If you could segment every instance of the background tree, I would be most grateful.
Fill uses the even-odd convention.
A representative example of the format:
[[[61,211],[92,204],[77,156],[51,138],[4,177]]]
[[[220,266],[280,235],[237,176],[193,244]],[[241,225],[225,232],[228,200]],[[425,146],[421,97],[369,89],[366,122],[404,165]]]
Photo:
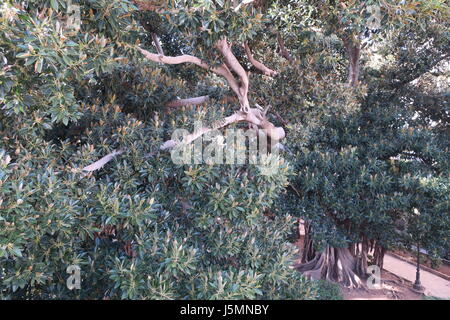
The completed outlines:
[[[285,37],[293,61],[280,75],[272,92],[282,93],[279,101],[274,96],[268,97],[287,124],[288,148],[297,173],[291,184],[290,193],[279,204],[305,220],[307,233],[299,270],[306,275],[341,282],[349,286],[360,286],[368,263],[382,267],[384,251],[402,243],[404,239],[395,232],[399,221],[413,212],[413,208],[419,206],[425,210],[420,223],[429,233],[427,246],[441,252],[448,247],[448,200],[443,194],[448,187],[448,109],[444,104],[447,89],[435,90],[445,77],[441,67],[448,64],[448,7],[442,2],[371,2],[297,1],[299,14],[288,17],[278,15],[280,24],[288,31]],[[378,5],[381,15],[381,23],[376,31],[371,25],[370,5]],[[425,94],[419,83],[429,77],[435,78]],[[301,20],[301,30],[295,30],[292,18]],[[418,229],[410,231],[419,237]],[[286,8],[294,2],[285,2]]]

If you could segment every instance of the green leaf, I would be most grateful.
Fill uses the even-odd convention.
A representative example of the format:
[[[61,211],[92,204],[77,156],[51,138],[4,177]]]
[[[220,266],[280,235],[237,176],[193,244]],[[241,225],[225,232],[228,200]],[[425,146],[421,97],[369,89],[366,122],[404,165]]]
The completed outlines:
[[[35,66],[35,72],[40,73],[42,72],[43,64],[43,58],[40,58],[36,61]]]
[[[18,54],[17,53],[16,58],[25,58],[30,56],[32,55],[28,52],[23,52]]]
[[[11,250],[13,254],[19,257],[22,257],[22,253],[20,249],[21,248],[15,247],[14,246]]]
[[[51,7],[56,11],[58,11],[59,7],[58,1],[56,0],[52,0],[50,1],[51,3]]]
[[[37,58],[38,57],[32,57],[28,59],[27,59],[24,65],[27,66],[32,64],[36,62]]]

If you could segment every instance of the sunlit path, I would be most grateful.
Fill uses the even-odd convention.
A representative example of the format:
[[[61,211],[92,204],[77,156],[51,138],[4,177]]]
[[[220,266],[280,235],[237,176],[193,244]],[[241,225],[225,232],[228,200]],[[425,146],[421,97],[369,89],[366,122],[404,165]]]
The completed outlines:
[[[420,275],[421,282],[425,289],[425,295],[433,296],[441,298],[450,299],[450,281],[444,279],[425,270],[421,270]],[[406,262],[387,254],[384,259],[384,263],[383,268],[395,274],[412,282],[416,281],[415,280],[416,274],[416,268],[411,264]]]

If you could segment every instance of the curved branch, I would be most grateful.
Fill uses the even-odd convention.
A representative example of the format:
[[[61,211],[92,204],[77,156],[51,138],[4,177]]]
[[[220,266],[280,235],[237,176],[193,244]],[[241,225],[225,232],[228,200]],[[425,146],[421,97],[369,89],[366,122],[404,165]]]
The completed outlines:
[[[286,49],[283,38],[282,38],[280,33],[278,31],[277,34],[277,40],[279,47],[280,51],[280,55],[286,59],[291,63],[295,62],[294,61],[293,57],[292,57],[287,49]]]
[[[248,98],[249,81],[248,76],[246,72],[232,52],[231,49],[231,45],[229,45],[227,39],[226,38],[219,40],[216,46],[223,56],[227,65],[239,76],[240,80],[239,92],[238,96],[241,104],[241,109],[246,112],[250,109]]]
[[[174,64],[191,63],[196,65],[206,70],[211,71],[215,73],[224,77],[227,81],[233,91],[240,97],[240,91],[238,82],[229,70],[224,64],[218,67],[212,67],[198,58],[192,55],[168,56],[165,55],[152,53],[146,50],[139,47],[136,47],[146,58],[152,61],[167,64]]]
[[[187,105],[198,105],[203,103],[209,100],[210,97],[207,95],[203,96],[195,97],[194,98],[180,99],[173,100],[171,101],[166,104],[167,107],[179,107]]]
[[[214,71],[209,65],[203,62],[198,58],[194,56],[188,55],[174,56],[176,57],[170,56],[164,56],[166,55],[152,53],[146,50],[139,47],[136,48],[148,59],[155,62],[159,62],[167,64],[173,64],[192,63],[197,65],[205,69],[209,70]]]
[[[208,132],[218,129],[243,120],[243,119],[239,112],[232,115],[221,120],[221,123],[215,123],[210,127],[203,127],[184,137],[181,143],[184,144],[188,144],[192,142]],[[173,140],[168,140],[159,148],[162,150],[169,149],[174,147],[178,145],[179,143]]]
[[[276,127],[270,122],[266,118],[262,113],[260,109],[254,108],[250,108],[248,112],[239,111],[230,116],[214,122],[211,127],[203,127],[196,131],[184,137],[181,143],[188,144],[192,142],[208,132],[219,129],[234,123],[241,122],[247,122],[256,126],[275,142],[282,140],[285,136],[285,130],[281,127]],[[159,149],[164,150],[173,148],[179,144],[179,142],[172,140],[168,140]]]
[[[249,82],[247,74],[243,67],[240,64],[237,59],[234,55],[231,50],[231,47],[226,39],[223,39],[218,41],[217,46],[219,50],[222,54],[227,64],[239,77],[242,83],[240,84],[244,87],[242,88],[248,91]]]
[[[247,42],[244,42],[244,47],[247,57],[252,65],[259,70],[263,72],[265,75],[273,77],[277,75],[277,72],[267,67],[262,63],[258,61],[253,57],[250,47],[249,47]]]
[[[270,138],[273,146],[280,145],[277,143],[285,137],[285,130],[281,127],[277,127],[267,120],[264,112],[258,108],[250,108],[248,112],[240,111],[220,120],[216,121],[209,127],[203,127],[189,135],[185,136],[181,142],[183,144],[188,144],[192,142],[208,132],[219,129],[234,123],[245,121],[255,126]],[[90,172],[101,169],[104,165],[112,160],[117,156],[120,155],[126,151],[126,149],[120,149],[105,156],[90,165],[83,168],[82,171]],[[168,140],[160,146],[159,150],[165,150],[172,149],[181,143],[174,140]],[[144,158],[150,157],[156,154],[156,152],[145,154]]]
[[[117,156],[125,152],[125,150],[121,149],[120,150],[114,151],[107,155],[103,157],[99,160],[83,168],[82,171],[86,171],[90,172],[101,169],[105,164],[109,162]]]

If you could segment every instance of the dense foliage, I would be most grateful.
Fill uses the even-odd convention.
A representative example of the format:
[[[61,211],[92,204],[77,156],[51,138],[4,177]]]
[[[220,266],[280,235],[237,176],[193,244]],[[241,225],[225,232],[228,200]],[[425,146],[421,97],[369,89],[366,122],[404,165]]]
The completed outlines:
[[[82,22],[80,31],[62,26],[67,12],[66,1],[5,2],[1,12],[1,65],[0,162],[0,294],[1,298],[177,299],[296,298],[315,299],[317,289],[291,268],[297,250],[289,241],[293,229],[294,217],[284,214],[274,217],[267,214],[274,200],[286,185],[290,169],[283,159],[273,155],[273,162],[280,164],[276,175],[261,175],[261,165],[175,165],[168,152],[159,151],[160,146],[176,128],[190,128],[194,119],[207,121],[219,118],[230,105],[223,97],[222,84],[202,71],[182,66],[166,68],[148,62],[131,47],[136,43],[149,43],[149,35],[140,22],[142,18],[134,4],[127,1],[79,1]],[[164,103],[188,90],[201,94],[211,94],[214,98],[213,105],[196,111],[184,109],[170,113],[163,112]],[[121,157],[92,174],[81,169],[119,147],[127,150]],[[69,290],[66,284],[69,274],[65,271],[70,264],[81,266],[81,289]],[[175,43],[173,50],[181,50]]]
[[[449,8],[445,1],[345,1],[285,0],[223,1],[196,0],[149,1],[115,0],[7,0],[0,6],[0,298],[7,299],[128,299],[340,299],[335,285],[307,280],[293,268],[299,253],[292,239],[298,218],[304,219],[308,230],[301,261],[309,264],[330,248],[348,249],[355,261],[343,267],[363,278],[368,262],[381,265],[384,252],[397,246],[418,245],[437,257],[449,249],[449,112],[448,108]],[[178,127],[192,132],[196,121],[219,127],[257,128],[284,152],[270,154],[257,164],[175,164],[165,147]],[[300,271],[320,271],[313,276],[355,285],[354,278],[328,277],[339,264],[329,259],[330,266],[311,264]],[[81,266],[81,289],[69,290],[66,283],[70,264]],[[83,170],[105,156],[110,160],[94,170]],[[216,122],[230,115],[239,121]],[[267,175],[267,166],[278,168]]]

